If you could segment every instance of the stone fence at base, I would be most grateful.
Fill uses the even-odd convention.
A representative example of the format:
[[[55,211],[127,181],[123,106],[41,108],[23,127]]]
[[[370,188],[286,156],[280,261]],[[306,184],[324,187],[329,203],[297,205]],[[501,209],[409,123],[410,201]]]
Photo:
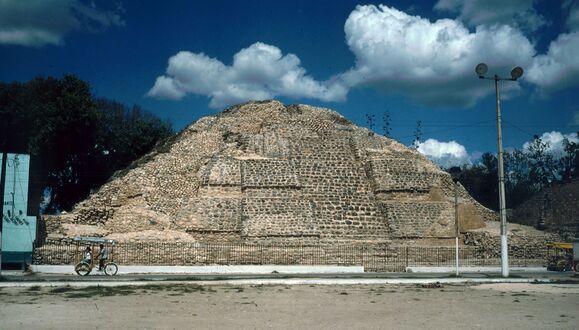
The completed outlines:
[[[315,246],[293,245],[260,245],[226,244],[213,245],[193,243],[133,242],[131,243],[117,243],[109,249],[111,253],[111,260],[121,265],[154,265],[177,266],[210,265],[334,265],[342,266],[360,265],[370,272],[404,271],[408,267],[452,267],[455,263],[455,248],[450,246],[437,247],[427,246],[396,246],[385,244],[345,245],[319,245]],[[73,265],[82,259],[82,253],[88,244],[69,240],[49,240],[36,245],[33,255],[33,265]],[[461,266],[500,266],[500,256],[495,249],[487,249],[483,247],[459,246],[459,261]],[[546,248],[529,250],[514,248],[509,250],[509,264],[514,267],[537,266],[545,266],[549,252]],[[98,245],[90,245],[96,255],[98,249]]]

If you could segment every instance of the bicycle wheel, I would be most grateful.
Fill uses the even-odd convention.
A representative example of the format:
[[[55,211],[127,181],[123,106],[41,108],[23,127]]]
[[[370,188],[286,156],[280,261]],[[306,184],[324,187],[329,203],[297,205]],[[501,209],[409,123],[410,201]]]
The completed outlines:
[[[110,262],[105,265],[104,271],[106,275],[113,276],[117,273],[118,269],[118,267],[115,263],[111,262]]]
[[[566,271],[567,269],[567,261],[565,260],[559,260],[557,263],[557,271],[562,272]]]
[[[85,262],[79,262],[75,267],[75,272],[79,275],[84,276],[88,275],[91,271],[91,268],[89,264]]]

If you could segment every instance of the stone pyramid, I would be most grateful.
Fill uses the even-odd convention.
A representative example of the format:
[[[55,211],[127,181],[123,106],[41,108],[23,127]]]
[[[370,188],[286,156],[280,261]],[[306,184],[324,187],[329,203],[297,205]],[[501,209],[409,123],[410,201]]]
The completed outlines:
[[[154,240],[217,243],[269,243],[325,244],[339,242],[391,242],[397,240],[444,239],[454,236],[455,207],[454,202],[454,185],[450,176],[417,152],[393,140],[356,126],[335,111],[304,105],[285,105],[276,101],[262,101],[234,106],[217,115],[202,118],[124,170],[115,174],[111,180],[66,215],[44,218],[49,237],[70,237],[78,235],[102,236],[123,241]],[[497,218],[494,213],[478,204],[463,188],[459,187],[459,220],[461,231],[484,227],[486,221]]]

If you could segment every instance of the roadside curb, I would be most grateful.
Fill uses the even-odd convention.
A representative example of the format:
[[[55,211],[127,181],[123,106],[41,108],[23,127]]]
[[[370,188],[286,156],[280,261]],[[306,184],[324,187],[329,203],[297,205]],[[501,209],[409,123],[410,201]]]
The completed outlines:
[[[127,286],[168,285],[179,285],[179,284],[208,286],[247,285],[351,285],[422,284],[477,284],[500,283],[532,283],[543,284],[552,282],[552,279],[538,278],[435,278],[431,279],[421,278],[404,278],[392,279],[370,278],[338,279],[318,278],[292,278],[288,279],[245,279],[211,280],[213,281],[201,280],[197,281],[187,280],[180,281],[170,280],[130,281],[92,281],[88,282],[70,281],[37,281],[15,282],[0,282],[0,287],[60,287],[64,286],[77,287],[88,287],[95,286],[104,287]]]
[[[273,265],[218,265],[196,266],[125,266],[119,267],[118,275],[139,274],[187,274],[196,275],[200,274],[207,275],[254,274],[269,274],[273,273],[288,274],[310,274],[314,273],[321,274],[347,274],[364,273],[364,266],[312,265]],[[35,273],[50,274],[63,274],[74,275],[74,265],[31,265],[30,270]]]

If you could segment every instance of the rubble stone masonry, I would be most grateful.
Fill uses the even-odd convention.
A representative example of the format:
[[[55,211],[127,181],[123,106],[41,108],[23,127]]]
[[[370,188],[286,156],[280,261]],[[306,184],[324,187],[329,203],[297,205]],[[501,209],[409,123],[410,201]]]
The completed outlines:
[[[305,105],[285,106],[278,101],[248,102],[232,107],[217,115],[202,118],[124,170],[119,172],[97,192],[76,206],[71,213],[44,219],[47,237],[58,239],[80,235],[104,236],[126,242],[145,241],[253,244],[317,244],[358,243],[389,244],[395,239],[446,239],[454,235],[455,208],[454,201],[455,188],[450,176],[417,152],[393,140],[356,126],[334,111]],[[496,214],[480,205],[459,185],[459,223],[463,231],[485,227],[486,223],[496,219]]]

